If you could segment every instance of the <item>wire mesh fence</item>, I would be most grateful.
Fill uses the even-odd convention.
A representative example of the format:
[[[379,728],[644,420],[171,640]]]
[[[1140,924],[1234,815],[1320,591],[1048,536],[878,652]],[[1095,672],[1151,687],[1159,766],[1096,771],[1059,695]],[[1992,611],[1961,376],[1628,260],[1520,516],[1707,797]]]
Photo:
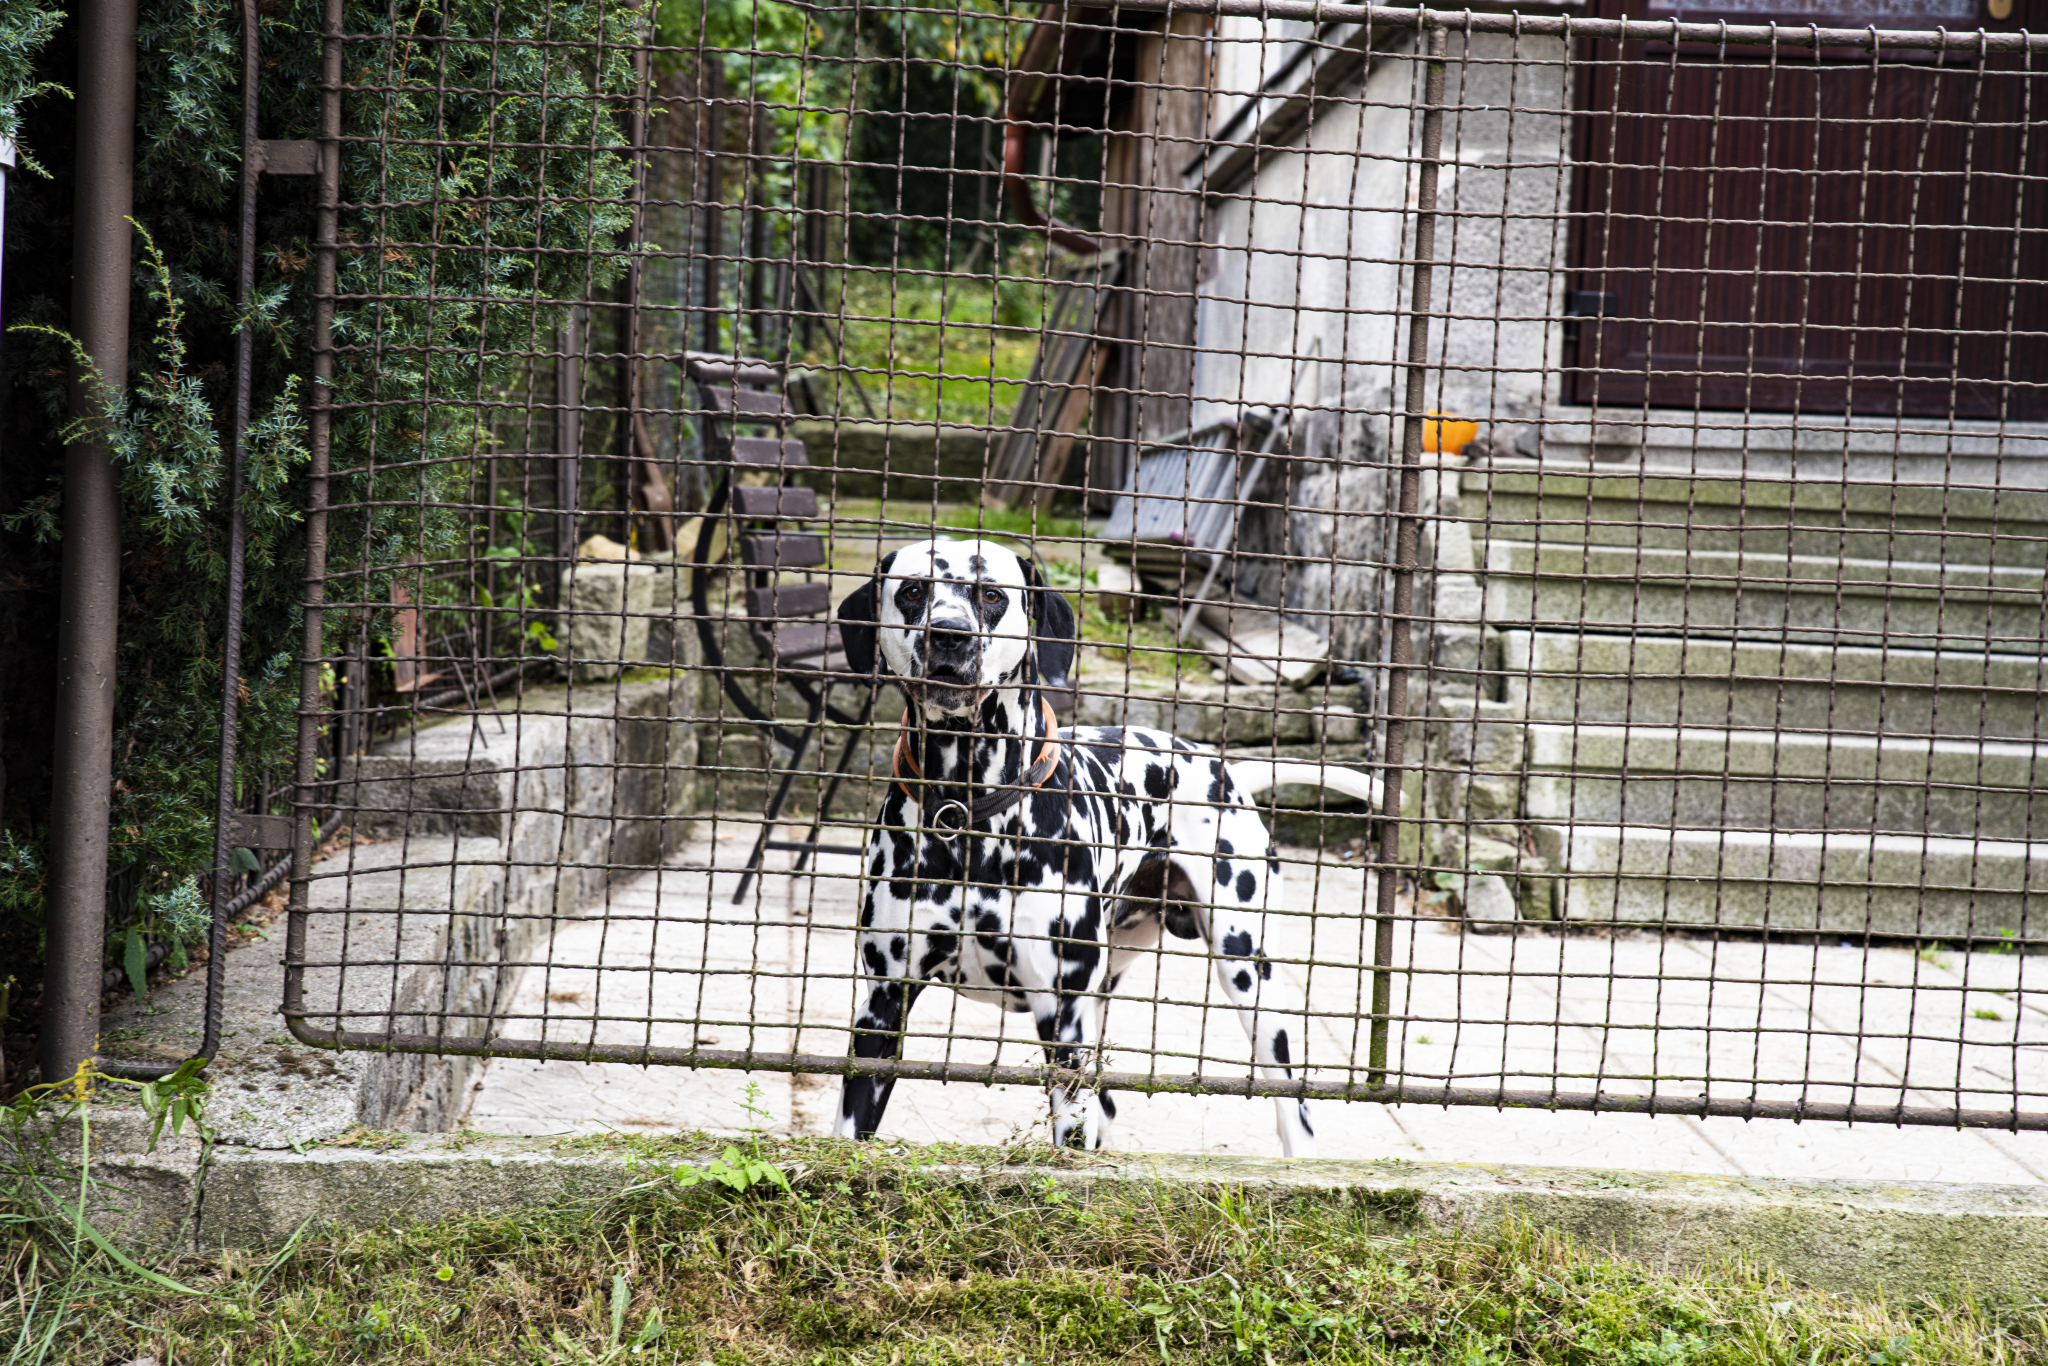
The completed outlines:
[[[844,1129],[869,1132],[895,1078],[1049,1086],[1060,1137],[1101,1138],[1100,1088],[1274,1095],[1290,1151],[1307,1150],[1299,1099],[1360,1099],[2047,1128],[2038,789],[2048,525],[2048,173],[2038,38],[1951,0],[1886,6],[1887,29],[1706,22],[1631,1],[1593,18],[1249,4],[663,7],[451,4],[432,16],[334,2],[325,35],[312,533],[286,1012],[300,1038],[344,1047],[845,1074]]]

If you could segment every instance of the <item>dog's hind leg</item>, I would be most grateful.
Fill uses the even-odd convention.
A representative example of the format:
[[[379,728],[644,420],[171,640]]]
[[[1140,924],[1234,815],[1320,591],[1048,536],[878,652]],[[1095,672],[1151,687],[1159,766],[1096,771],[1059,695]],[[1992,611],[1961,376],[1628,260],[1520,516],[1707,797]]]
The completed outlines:
[[[1254,1062],[1268,1077],[1293,1078],[1295,1064],[1305,1064],[1306,1030],[1303,1016],[1279,1009],[1267,1000],[1273,964],[1269,956],[1268,907],[1278,899],[1279,873],[1267,860],[1265,841],[1245,834],[1238,845],[1253,857],[1218,856],[1215,861],[1215,898],[1208,912],[1209,942],[1221,988],[1237,1011],[1251,1042]],[[1286,1157],[1314,1157],[1316,1142],[1305,1100],[1276,1096],[1276,1128]]]

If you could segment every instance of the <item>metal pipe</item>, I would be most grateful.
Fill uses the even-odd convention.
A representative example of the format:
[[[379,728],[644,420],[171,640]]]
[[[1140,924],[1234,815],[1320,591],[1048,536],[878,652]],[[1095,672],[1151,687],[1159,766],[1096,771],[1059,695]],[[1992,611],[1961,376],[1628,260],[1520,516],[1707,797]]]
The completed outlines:
[[[120,559],[120,505],[111,448],[90,435],[67,446],[63,498],[63,539],[46,953],[39,1059],[45,1081],[62,1081],[95,1061],[107,890],[108,823],[112,779]],[[93,388],[125,389],[130,312],[137,0],[81,0],[79,11],[72,330],[98,375],[73,369],[71,410],[82,417],[98,409],[102,395]]]
[[[2048,32],[1956,30],[1886,30],[1875,26],[1844,28],[1783,24],[1732,24],[1641,19],[1602,19],[1522,13],[1511,8],[1497,11],[1383,7],[1308,0],[1118,0],[1122,12],[1170,12],[1310,22],[1320,25],[1362,24],[1394,31],[1435,27],[1456,28],[1459,32],[1663,43],[1693,42],[1800,49],[1844,48],[1894,53],[1926,50],[1984,54],[2048,52]]]
[[[14,143],[7,139],[0,139],[0,262],[4,262],[5,226],[6,216],[5,211],[8,185],[17,163],[17,151]]]
[[[1065,25],[1064,5],[1048,5],[1043,8],[1010,81],[1004,104],[1004,145],[1002,180],[1019,220],[1028,227],[1044,231],[1050,241],[1077,255],[1093,255],[1103,250],[1100,241],[1039,211],[1024,169],[1025,141],[1030,130],[1026,120],[1026,107],[1047,78],[1038,65],[1056,57]]]
[[[1420,472],[1424,431],[1429,332],[1446,71],[1447,30],[1437,27],[1427,30],[1423,115],[1417,171],[1417,201],[1406,377],[1404,436],[1396,508],[1397,521],[1391,608],[1388,613],[1386,712],[1387,719],[1378,858],[1368,1085],[1384,1086],[1392,1008],[1391,993],[1396,918],[1401,806],[1407,732],[1408,686],[1412,655],[1414,584],[1418,557]]]
[[[293,871],[286,930],[284,1005],[289,1031],[303,1042],[318,1044],[295,1013],[303,1010],[303,974],[292,967],[305,959],[309,876],[315,849],[315,822],[322,795],[322,673],[325,660],[324,583],[328,524],[327,487],[331,453],[334,362],[334,300],[337,288],[342,66],[343,0],[324,0],[322,24],[322,61],[315,244],[311,408],[309,416],[309,450],[306,567],[295,785]],[[341,753],[348,754],[349,736],[344,729]],[[351,660],[351,672],[361,665]]]
[[[243,322],[236,339],[236,366],[231,425],[227,497],[229,524],[216,801],[216,825],[212,869],[213,894],[202,1041],[194,1058],[210,1062],[218,1052],[223,1020],[227,930],[238,900],[231,892],[240,671],[241,629],[244,602],[245,530],[241,499],[246,459],[246,436],[252,405],[254,327],[247,321],[254,289],[257,200],[263,157],[258,132],[260,22],[253,0],[243,0],[243,97],[237,307]],[[180,1064],[106,1059],[100,1066],[107,1074],[149,1080],[173,1073]]]

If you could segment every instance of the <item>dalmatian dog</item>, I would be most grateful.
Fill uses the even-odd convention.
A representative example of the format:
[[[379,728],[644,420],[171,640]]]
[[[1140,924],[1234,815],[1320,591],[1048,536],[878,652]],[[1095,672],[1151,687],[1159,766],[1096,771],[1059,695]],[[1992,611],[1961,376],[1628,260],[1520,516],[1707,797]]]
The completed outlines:
[[[1058,727],[1037,682],[1064,680],[1077,648],[1072,607],[1012,550],[988,541],[938,538],[892,551],[837,613],[850,668],[893,676],[910,700],[878,826],[864,849],[866,884],[859,920],[856,1057],[900,1057],[907,1013],[930,982],[1031,1015],[1050,1063],[1071,1081],[1052,1088],[1054,1144],[1097,1148],[1107,1140],[1114,1103],[1083,1080],[1101,1048],[1106,1003],[1128,965],[1167,934],[1206,942],[1223,990],[1250,1037],[1255,1064],[1266,1077],[1292,1078],[1306,1044],[1302,1016],[1265,997],[1273,968],[1266,954],[1268,907],[1276,906],[1280,866],[1250,798],[1282,781],[1314,783],[1370,799],[1377,787],[1366,775],[1312,764],[1237,763],[1164,732],[1134,727]],[[871,1138],[881,1124],[894,1079],[860,1076],[844,1081],[836,1133]],[[1314,1133],[1305,1101],[1276,1098],[1279,1138],[1288,1156],[1313,1156]]]

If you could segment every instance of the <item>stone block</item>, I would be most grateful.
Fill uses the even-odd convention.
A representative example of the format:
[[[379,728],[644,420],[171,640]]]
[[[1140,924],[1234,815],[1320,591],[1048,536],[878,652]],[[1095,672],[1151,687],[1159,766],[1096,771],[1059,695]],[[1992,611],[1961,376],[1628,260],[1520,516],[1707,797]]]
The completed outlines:
[[[2035,925],[2048,909],[2048,844],[1912,836],[1798,832],[1700,831],[1585,825],[1565,827],[1530,827],[1564,885],[1563,917],[1577,921],[1720,926],[1788,933],[1873,934],[1914,938],[1960,938]]]
[[[833,497],[887,497],[915,504],[933,499],[976,502],[982,495],[986,463],[1003,440],[1003,434],[984,429],[914,423],[870,423],[837,421],[794,423],[790,431],[804,444],[813,472],[810,482]]]
[[[1738,725],[1856,734],[1976,736],[2032,742],[2039,731],[2037,696],[2048,683],[2048,659],[2000,654],[1646,637],[1591,633],[1509,630],[1501,632],[1506,697],[1510,708],[1534,721],[1722,728]]]
[[[689,595],[690,587],[687,567],[670,556],[648,558],[651,584],[646,658],[655,665],[695,668],[701,664],[701,644],[695,627]]]
[[[2048,495],[2033,489],[1918,486],[1892,477],[1858,484],[1802,471],[1799,477],[1731,477],[1725,474],[1596,473],[1567,461],[1508,460],[1464,472],[1461,503],[1473,534],[1489,541],[1581,542],[1680,551],[1741,551],[1769,556],[1802,555],[2040,568],[2048,559]]]
[[[1475,922],[1501,924],[1514,922],[1519,914],[1517,900],[1508,880],[1497,874],[1467,876],[1461,900],[1465,918]]]
[[[1364,718],[1354,709],[1339,707],[1328,707],[1311,711],[1311,719],[1314,739],[1319,744],[1350,745],[1359,743],[1363,739]]]
[[[624,670],[649,661],[649,627],[655,611],[656,581],[674,574],[640,562],[603,561],[574,563],[561,572],[560,600],[566,607],[566,618],[557,628],[564,666],[575,680],[587,682],[615,678]]]
[[[1980,565],[1595,546],[1493,540],[1487,550],[1486,614],[1489,621],[1542,628],[1552,622],[1576,628],[1597,622],[1639,633],[1683,633],[1692,637],[1723,635],[1829,644],[1978,645],[2007,654],[2039,653],[2044,639],[2040,605],[2045,575],[2037,568],[1991,568]]]
[[[1476,627],[1437,624],[1433,627],[1430,639],[1432,671],[1431,688],[1438,696],[1467,698],[1474,697],[1491,681],[1486,676],[1486,650],[1488,634]]]
[[[2005,742],[1645,727],[1565,726],[1538,723],[1529,727],[1529,774],[1524,783],[1525,810],[1531,817],[1622,825],[1795,830],[1857,829],[2022,840],[2048,830],[2048,793],[2036,793],[2037,775],[2048,771],[2048,746]]]
[[[1437,575],[1434,586],[1434,616],[1437,621],[1478,622],[1481,618],[1486,606],[1486,597],[1477,579],[1472,574],[1446,573]]]

